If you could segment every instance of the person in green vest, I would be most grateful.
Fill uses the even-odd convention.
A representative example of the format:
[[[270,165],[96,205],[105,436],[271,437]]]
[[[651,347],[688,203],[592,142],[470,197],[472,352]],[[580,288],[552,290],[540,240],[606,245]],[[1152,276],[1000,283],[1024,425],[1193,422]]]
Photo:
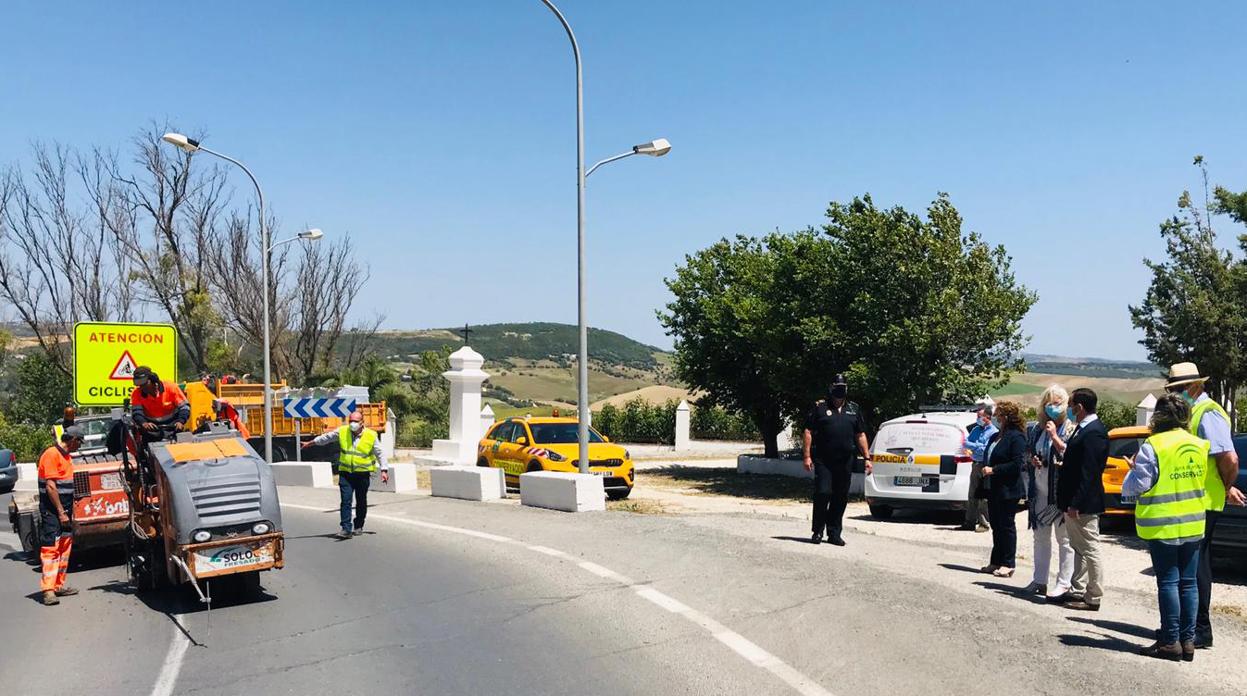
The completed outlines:
[[[1141,446],[1122,485],[1122,496],[1137,496],[1135,515],[1137,535],[1147,542],[1157,583],[1161,623],[1157,642],[1141,650],[1141,654],[1162,659],[1192,661],[1194,657],[1198,600],[1197,577],[1201,544],[1205,533],[1208,491],[1207,483],[1210,443],[1188,431],[1192,409],[1181,396],[1170,392],[1159,399],[1149,424],[1153,433]]]
[[[340,519],[341,531],[334,536],[339,539],[347,539],[362,532],[366,518],[367,496],[372,474],[380,468],[381,483],[388,482],[389,469],[376,431],[364,426],[361,412],[355,411],[349,415],[347,424],[325,433],[302,445],[303,448],[336,442],[339,448],[338,470],[340,494]],[[355,504],[355,516],[352,522],[352,497]]]
[[[1234,486],[1238,475],[1239,461],[1233,444],[1230,418],[1223,407],[1204,390],[1208,376],[1202,376],[1194,363],[1179,363],[1171,367],[1165,390],[1181,397],[1192,408],[1188,431],[1210,443],[1210,457],[1207,470],[1208,512],[1205,529],[1205,536],[1201,544],[1198,574],[1199,604],[1195,642],[1197,648],[1212,648],[1213,636],[1210,615],[1212,580],[1212,555],[1211,542],[1218,519],[1226,504],[1243,506],[1245,495]]]

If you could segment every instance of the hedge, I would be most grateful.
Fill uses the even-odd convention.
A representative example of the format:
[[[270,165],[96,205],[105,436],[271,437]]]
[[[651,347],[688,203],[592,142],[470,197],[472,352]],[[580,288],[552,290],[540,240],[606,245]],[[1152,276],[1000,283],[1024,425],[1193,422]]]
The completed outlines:
[[[53,433],[51,427],[18,423],[9,423],[0,416],[0,448],[11,449],[19,462],[35,462],[43,451],[53,444]]]
[[[594,414],[592,421],[595,429],[616,442],[674,444],[675,416],[678,403],[672,399],[662,404],[656,404],[637,398],[626,403],[622,408],[607,404]],[[702,440],[724,440],[755,441],[761,438],[753,425],[748,419],[720,408],[692,406],[690,417],[691,438]]]

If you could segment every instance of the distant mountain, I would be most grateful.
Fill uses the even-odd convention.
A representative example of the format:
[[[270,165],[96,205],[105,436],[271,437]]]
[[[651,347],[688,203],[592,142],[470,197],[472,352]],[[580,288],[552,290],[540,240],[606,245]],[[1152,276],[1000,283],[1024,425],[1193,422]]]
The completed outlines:
[[[1023,359],[1029,372],[1038,373],[1092,377],[1121,378],[1137,379],[1142,378],[1157,378],[1164,374],[1164,369],[1148,362],[1115,360],[1110,359],[1062,356],[1039,354],[1023,354]]]
[[[478,325],[470,325],[469,344],[489,361],[502,361],[516,358],[528,360],[550,360],[561,363],[573,360],[578,350],[578,332],[576,326],[556,323],[533,322]],[[645,369],[655,368],[658,363],[656,356],[664,351],[612,331],[589,328],[589,350],[591,362]],[[463,346],[462,327],[408,331],[398,330],[381,332],[378,337],[378,350],[382,355],[406,359],[411,355],[448,346],[454,349]]]

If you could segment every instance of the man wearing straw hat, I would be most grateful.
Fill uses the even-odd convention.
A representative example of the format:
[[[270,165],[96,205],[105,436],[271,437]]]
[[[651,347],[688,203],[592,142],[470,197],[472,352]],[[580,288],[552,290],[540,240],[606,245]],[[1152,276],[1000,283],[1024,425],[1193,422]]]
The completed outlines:
[[[1199,598],[1195,642],[1195,648],[1210,648],[1213,644],[1212,628],[1210,623],[1211,575],[1211,542],[1218,517],[1227,503],[1240,506],[1244,505],[1244,494],[1234,486],[1238,475],[1238,458],[1233,445],[1230,418],[1224,408],[1207,394],[1204,388],[1208,376],[1202,376],[1194,362],[1172,364],[1165,388],[1167,392],[1178,394],[1191,406],[1190,432],[1210,443],[1206,485],[1208,506],[1204,537],[1199,550],[1198,582]]]

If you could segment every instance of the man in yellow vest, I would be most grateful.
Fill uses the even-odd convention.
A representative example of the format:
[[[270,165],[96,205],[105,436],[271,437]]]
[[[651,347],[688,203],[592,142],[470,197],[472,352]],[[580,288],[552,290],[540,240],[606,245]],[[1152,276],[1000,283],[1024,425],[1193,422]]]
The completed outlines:
[[[1150,423],[1152,434],[1141,446],[1123,483],[1122,495],[1137,496],[1135,514],[1137,535],[1147,542],[1157,583],[1161,618],[1161,628],[1156,642],[1140,651],[1143,655],[1165,659],[1190,661],[1194,659],[1198,602],[1197,578],[1207,514],[1207,471],[1210,464],[1210,442],[1188,431],[1191,408],[1177,393],[1168,393],[1158,400]]]
[[[347,424],[337,429],[329,431],[302,445],[304,449],[316,445],[323,445],[336,442],[339,448],[338,470],[340,494],[340,519],[341,531],[334,536],[339,539],[348,539],[362,531],[366,518],[367,496],[372,474],[380,467],[382,483],[388,482],[389,470],[377,432],[364,426],[361,412],[355,411],[350,414]],[[352,524],[351,508],[353,496],[355,504],[355,516]]]
[[[1231,435],[1232,429],[1230,419],[1224,408],[1205,392],[1204,385],[1209,377],[1201,376],[1195,363],[1180,363],[1172,366],[1166,388],[1167,392],[1179,395],[1191,408],[1189,432],[1209,442],[1210,452],[1206,475],[1207,505],[1208,513],[1200,553],[1198,578],[1199,602],[1195,642],[1196,648],[1211,648],[1213,643],[1210,609],[1212,581],[1211,564],[1211,541],[1217,521],[1227,502],[1240,506],[1244,505],[1244,494],[1235,487],[1239,464]]]

